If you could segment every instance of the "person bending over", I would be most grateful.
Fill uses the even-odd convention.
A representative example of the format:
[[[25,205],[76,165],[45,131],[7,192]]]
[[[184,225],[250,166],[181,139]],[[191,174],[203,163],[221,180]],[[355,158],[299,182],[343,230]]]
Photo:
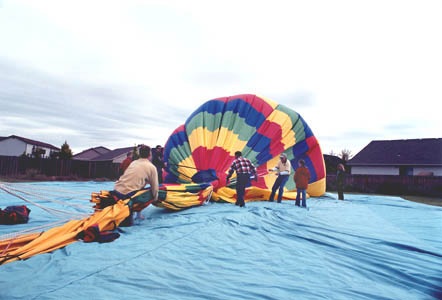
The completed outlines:
[[[153,200],[155,202],[158,198],[158,181],[157,170],[155,166],[149,161],[151,155],[151,151],[150,146],[142,145],[139,150],[140,158],[130,163],[130,164],[122,176],[115,182],[114,189],[123,196],[127,194],[144,188],[146,184],[150,184]],[[141,212],[137,212],[137,219],[143,219]]]

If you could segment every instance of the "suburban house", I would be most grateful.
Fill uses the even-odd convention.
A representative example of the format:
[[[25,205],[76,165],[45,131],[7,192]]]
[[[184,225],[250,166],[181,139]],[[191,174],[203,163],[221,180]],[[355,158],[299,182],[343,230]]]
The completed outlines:
[[[120,148],[110,151],[92,159],[90,160],[95,161],[111,161],[114,163],[120,163],[126,158],[128,153],[133,151],[134,147],[132,146],[133,147]]]
[[[0,155],[5,156],[20,156],[24,154],[30,156],[37,152],[41,152],[41,157],[47,158],[54,152],[59,152],[61,148],[58,148],[50,144],[21,137],[14,135],[6,137],[0,137]]]
[[[105,147],[101,146],[93,148],[90,148],[85,150],[73,156],[72,159],[79,160],[91,160],[109,152],[111,152],[111,150]]]
[[[349,161],[347,165],[351,166],[351,174],[358,175],[399,175],[403,176],[407,175],[416,176],[422,175],[425,176],[442,176],[442,138],[430,138],[426,139],[388,140],[372,141]]]
[[[344,160],[337,156],[325,154],[323,155],[326,168],[326,173],[329,174],[336,175],[337,171],[337,168],[338,164],[344,164],[345,166],[346,162]]]

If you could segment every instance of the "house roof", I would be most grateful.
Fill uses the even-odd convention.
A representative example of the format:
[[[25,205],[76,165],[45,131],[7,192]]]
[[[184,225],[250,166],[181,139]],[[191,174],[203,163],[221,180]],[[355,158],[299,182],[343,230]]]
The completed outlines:
[[[36,146],[48,148],[60,151],[60,148],[54,146],[50,144],[41,142],[18,136],[14,135],[11,135],[11,136],[0,138],[0,141],[3,140],[10,138],[13,138],[18,139],[28,144],[34,145]]]
[[[101,146],[98,147],[95,147],[94,150],[101,154],[104,154],[108,152],[113,151],[105,147]]]
[[[372,141],[349,161],[347,165],[429,165],[442,166],[442,138],[433,138],[429,139],[419,139],[397,140],[386,140]]]
[[[99,156],[92,159],[94,161],[105,161],[112,160],[124,154],[132,151],[134,147],[133,146],[131,147],[119,148],[103,154]]]
[[[80,159],[87,160],[95,158],[104,154],[111,151],[111,150],[107,148],[102,146],[97,146],[99,147],[90,148],[83,151],[73,156],[73,159]]]

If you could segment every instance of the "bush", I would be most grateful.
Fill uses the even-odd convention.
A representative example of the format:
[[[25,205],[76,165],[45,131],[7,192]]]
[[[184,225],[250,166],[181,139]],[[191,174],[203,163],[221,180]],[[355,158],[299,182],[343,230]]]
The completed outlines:
[[[36,169],[27,169],[25,172],[26,179],[27,178],[34,178],[38,176],[36,175],[40,175],[39,171]]]

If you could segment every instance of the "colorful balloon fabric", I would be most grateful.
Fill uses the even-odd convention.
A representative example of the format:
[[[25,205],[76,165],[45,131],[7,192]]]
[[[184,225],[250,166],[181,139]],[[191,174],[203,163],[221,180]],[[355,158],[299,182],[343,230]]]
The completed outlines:
[[[92,193],[91,202],[95,203],[96,212],[89,217],[82,220],[75,220],[41,233],[24,234],[0,241],[0,265],[16,260],[25,259],[37,254],[49,252],[75,242],[80,234],[93,227],[98,235],[115,228],[130,219],[131,212],[140,211],[150,204],[171,210],[178,210],[201,205],[210,200],[234,203],[236,198],[236,192],[233,184],[226,186],[225,177],[237,151],[241,151],[243,156],[251,160],[257,168],[259,179],[246,189],[245,201],[268,200],[270,192],[276,176],[266,171],[276,165],[281,153],[285,153],[293,168],[292,172],[286,186],[283,199],[296,199],[293,176],[300,159],[304,159],[311,175],[307,193],[311,196],[322,196],[325,192],[325,164],[319,144],[309,127],[300,115],[287,107],[254,95],[239,95],[210,100],[202,105],[187,119],[186,123],[175,130],[166,142],[164,158],[167,163],[166,184],[161,185],[159,189],[158,201],[154,202],[149,187],[132,193],[125,199],[119,199],[110,191],[102,191],[98,193]]]
[[[268,200],[276,176],[267,170],[276,166],[280,153],[285,153],[293,168],[285,188],[284,199],[295,199],[295,184],[293,178],[294,172],[297,168],[299,159],[304,159],[311,175],[307,192],[310,196],[322,196],[325,192],[325,166],[323,156],[318,141],[305,121],[298,113],[285,106],[255,95],[246,94],[214,99],[203,104],[194,112],[190,116],[184,124],[176,129],[169,138],[165,146],[164,159],[167,163],[166,182],[187,184],[192,182],[192,178],[197,172],[211,170],[215,172],[218,179],[211,182],[213,189],[212,201],[235,202],[236,193],[233,186],[226,187],[225,178],[228,170],[233,160],[235,151],[241,151],[243,156],[251,160],[257,168],[259,176],[258,182],[252,182],[252,186],[246,190],[245,201]]]

